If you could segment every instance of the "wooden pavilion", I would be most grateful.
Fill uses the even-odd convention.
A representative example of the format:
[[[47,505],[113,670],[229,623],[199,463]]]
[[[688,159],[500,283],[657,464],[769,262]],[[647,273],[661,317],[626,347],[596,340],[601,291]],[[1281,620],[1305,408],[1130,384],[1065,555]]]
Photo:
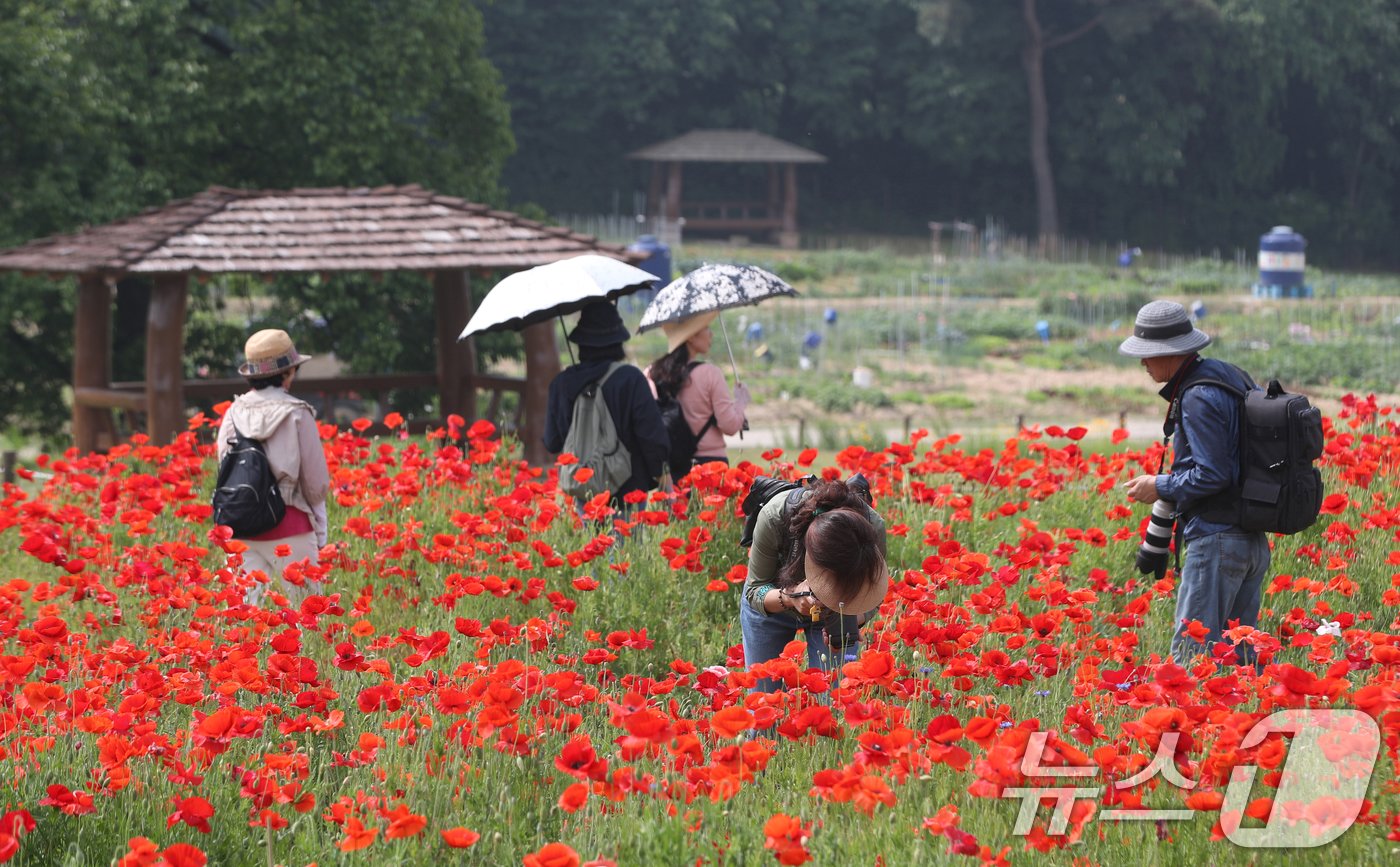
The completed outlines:
[[[826,163],[826,158],[818,153],[753,130],[697,129],[672,139],[645,147],[628,155],[629,159],[652,162],[648,196],[648,215],[673,222],[683,218],[686,230],[769,234],[783,248],[796,248],[799,241],[797,214],[798,196],[796,174],[797,165]],[[682,165],[688,162],[715,163],[760,163],[768,165],[768,186],[765,199],[748,201],[685,201],[682,195]]]
[[[434,289],[437,357],[436,372],[298,379],[295,390],[304,393],[382,392],[392,388],[437,387],[442,413],[475,418],[477,388],[493,391],[493,407],[505,391],[519,391],[523,413],[521,433],[526,458],[538,464],[547,460],[541,440],[548,385],[560,368],[553,322],[524,329],[526,373],[524,380],[478,374],[473,340],[456,340],[472,311],[470,272],[519,270],[590,252],[629,259],[623,248],[597,243],[595,239],[411,185],[397,187],[245,190],[216,187],[124,220],[0,251],[0,270],[77,277],[72,431],[75,447],[86,452],[114,444],[113,408],[145,413],[147,432],[155,443],[166,443],[186,427],[186,398],[229,398],[246,386],[242,379],[184,380],[183,355],[188,283],[190,275],[417,271],[425,274]],[[150,275],[153,279],[147,318],[144,383],[111,382],[112,304],[117,280],[131,275]],[[405,335],[406,340],[428,339],[428,335]]]

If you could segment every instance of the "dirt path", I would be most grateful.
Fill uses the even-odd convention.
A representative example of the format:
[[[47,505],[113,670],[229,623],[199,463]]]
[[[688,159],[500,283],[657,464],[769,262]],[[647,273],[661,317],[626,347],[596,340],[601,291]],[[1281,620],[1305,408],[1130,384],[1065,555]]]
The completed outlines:
[[[1029,426],[1087,427],[1090,438],[1107,437],[1118,427],[1126,428],[1132,441],[1149,442],[1160,437],[1164,405],[1156,395],[1157,388],[1141,369],[1106,367],[1071,371],[1032,369],[1008,359],[990,359],[975,367],[944,368],[928,373],[929,391],[963,395],[973,404],[965,408],[906,403],[886,408],[862,408],[848,416],[828,414],[808,401],[778,399],[752,406],[748,413],[752,429],[745,437],[745,445],[795,447],[802,432],[805,446],[820,446],[822,431],[846,434],[853,441],[866,439],[896,441],[906,438],[909,430],[924,428],[937,437],[957,432],[970,436],[1015,434],[1018,424]],[[1309,390],[1309,398],[1331,417],[1341,409],[1341,390]],[[1400,395],[1377,395],[1382,405],[1400,405]]]

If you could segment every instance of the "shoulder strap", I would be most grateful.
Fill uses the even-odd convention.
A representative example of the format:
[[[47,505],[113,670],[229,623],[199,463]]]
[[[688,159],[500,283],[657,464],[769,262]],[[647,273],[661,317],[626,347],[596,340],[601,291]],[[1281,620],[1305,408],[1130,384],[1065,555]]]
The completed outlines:
[[[578,406],[578,398],[591,395],[597,393],[611,376],[625,362],[616,361],[611,363],[609,367],[598,379],[590,381],[583,387],[575,398],[574,406]]]
[[[615,361],[610,364],[608,369],[597,382],[597,385],[601,388],[604,383],[611,377],[613,373],[626,364],[622,361]]]
[[[789,531],[791,511],[806,493],[807,488],[800,486],[787,492],[779,513],[779,526],[783,535],[783,542],[780,548],[779,565],[785,565],[795,558],[799,547],[797,538],[789,536]]]
[[[1183,393],[1190,388],[1201,385],[1210,385],[1218,387],[1228,392],[1241,399],[1245,398],[1245,392],[1238,387],[1222,380],[1211,378],[1203,378],[1189,381],[1183,385],[1182,390]]]

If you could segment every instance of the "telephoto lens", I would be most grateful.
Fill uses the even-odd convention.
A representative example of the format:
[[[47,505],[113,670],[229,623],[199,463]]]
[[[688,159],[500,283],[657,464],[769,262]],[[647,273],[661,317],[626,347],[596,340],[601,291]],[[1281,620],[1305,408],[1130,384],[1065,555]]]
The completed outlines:
[[[1144,537],[1136,556],[1136,568],[1143,574],[1154,573],[1158,581],[1165,576],[1168,560],[1174,521],[1174,502],[1159,499],[1154,504]]]

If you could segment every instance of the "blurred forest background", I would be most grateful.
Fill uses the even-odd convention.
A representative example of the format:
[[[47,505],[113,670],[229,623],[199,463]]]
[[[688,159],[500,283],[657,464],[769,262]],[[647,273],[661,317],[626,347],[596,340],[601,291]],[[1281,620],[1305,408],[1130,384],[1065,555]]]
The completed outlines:
[[[1400,0],[550,0],[67,0],[0,0],[0,247],[115,219],[210,186],[275,187],[412,183],[539,217],[562,213],[631,214],[647,179],[627,152],[695,128],[754,128],[823,153],[829,163],[800,173],[803,228],[927,237],[928,220],[996,218],[1015,231],[1181,250],[1248,247],[1268,226],[1287,222],[1307,234],[1309,262],[1360,270],[1399,266],[1400,183]],[[353,371],[431,369],[430,301],[415,278],[320,280],[313,275],[264,287],[230,277],[191,295],[190,368],[230,366],[246,327],[221,312],[228,296],[272,296],[267,320],[297,330],[299,312],[316,310],[317,327],[300,336],[315,351],[336,350]],[[60,429],[68,412],[58,396],[71,371],[72,291],[68,283],[0,274],[5,350],[0,355],[0,396],[5,428],[31,434]],[[144,320],[144,290],[133,281],[118,288],[115,328],[139,334]],[[116,376],[139,379],[139,345],[118,339]],[[687,172],[687,191],[734,183],[733,176]]]

